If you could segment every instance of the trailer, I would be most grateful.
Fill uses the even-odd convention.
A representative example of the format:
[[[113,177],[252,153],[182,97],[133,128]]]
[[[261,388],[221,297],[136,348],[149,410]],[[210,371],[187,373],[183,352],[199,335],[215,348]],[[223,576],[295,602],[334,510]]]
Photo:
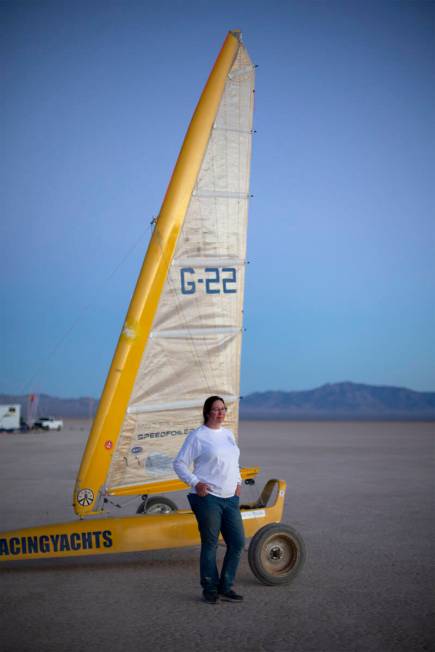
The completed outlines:
[[[0,431],[13,432],[20,430],[21,404],[10,404],[8,405],[0,405]]]

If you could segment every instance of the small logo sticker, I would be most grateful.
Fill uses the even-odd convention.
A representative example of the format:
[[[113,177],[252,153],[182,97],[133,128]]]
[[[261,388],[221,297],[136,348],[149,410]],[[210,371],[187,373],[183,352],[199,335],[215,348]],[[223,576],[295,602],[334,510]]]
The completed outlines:
[[[133,454],[138,454],[142,452],[143,450],[143,448],[139,446],[136,446],[132,448],[131,451]]]
[[[245,520],[255,518],[262,518],[266,516],[266,511],[263,509],[256,509],[258,510],[241,511],[241,516],[242,520]]]
[[[94,499],[94,494],[92,490],[90,489],[83,489],[79,491],[77,495],[77,499],[78,503],[82,506],[87,506],[91,505]]]
[[[104,445],[104,447],[108,450],[112,449],[113,445],[113,442],[111,440],[107,440]]]

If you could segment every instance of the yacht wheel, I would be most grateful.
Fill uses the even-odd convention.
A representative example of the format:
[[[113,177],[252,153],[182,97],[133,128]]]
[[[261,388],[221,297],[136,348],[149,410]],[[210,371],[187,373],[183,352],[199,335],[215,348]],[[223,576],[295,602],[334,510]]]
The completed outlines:
[[[137,510],[137,514],[168,514],[177,511],[178,509],[177,505],[171,500],[165,497],[161,496],[155,496],[148,499],[142,501]]]
[[[250,543],[248,553],[248,560],[252,571],[259,581],[267,585],[274,585],[288,583],[294,579],[301,569],[305,560],[305,547],[302,537],[292,528],[284,524],[271,524],[263,527],[255,534]]]

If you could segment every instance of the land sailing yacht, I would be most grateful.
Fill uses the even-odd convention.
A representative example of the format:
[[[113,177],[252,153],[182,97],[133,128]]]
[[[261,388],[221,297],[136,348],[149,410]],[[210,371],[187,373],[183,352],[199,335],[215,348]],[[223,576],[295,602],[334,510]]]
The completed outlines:
[[[175,475],[171,464],[187,433],[199,425],[205,396],[217,394],[223,397],[228,407],[227,424],[237,437],[244,284],[255,72],[239,31],[229,31],[193,115],[157,219],[121,333],[78,474],[72,502],[79,520],[0,533],[0,561],[99,554],[190,546],[200,542],[196,521],[190,510],[178,510],[175,503],[162,494],[187,488]],[[287,485],[281,480],[269,480],[256,501],[240,506],[246,537],[252,537],[248,553],[250,567],[262,583],[275,584],[291,581],[303,565],[305,552],[302,539],[294,529],[280,523]],[[142,496],[136,516],[104,516],[105,501],[115,496]],[[252,485],[259,468],[241,469],[243,481]]]

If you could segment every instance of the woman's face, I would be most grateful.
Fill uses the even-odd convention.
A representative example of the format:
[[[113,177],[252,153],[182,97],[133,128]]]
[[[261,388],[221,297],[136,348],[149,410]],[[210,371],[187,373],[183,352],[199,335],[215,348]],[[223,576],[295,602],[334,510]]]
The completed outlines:
[[[213,428],[219,428],[225,419],[226,413],[226,407],[222,400],[217,400],[213,402],[210,410],[207,421],[207,426]]]

